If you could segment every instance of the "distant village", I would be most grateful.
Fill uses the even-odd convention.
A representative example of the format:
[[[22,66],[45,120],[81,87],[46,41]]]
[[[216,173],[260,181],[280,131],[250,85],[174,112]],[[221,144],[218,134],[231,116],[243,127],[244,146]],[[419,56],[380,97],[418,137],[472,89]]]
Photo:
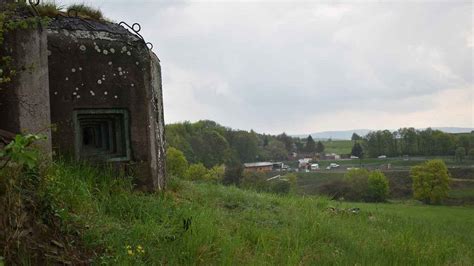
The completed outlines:
[[[335,169],[341,166],[334,162],[325,167],[324,169],[320,168],[320,161],[327,161],[346,160],[359,159],[359,157],[345,154],[341,155],[334,153],[327,153],[319,154],[321,153],[311,154],[300,154],[293,152],[289,158],[288,162],[258,162],[244,163],[244,172],[270,172],[275,171],[300,172],[306,172]]]

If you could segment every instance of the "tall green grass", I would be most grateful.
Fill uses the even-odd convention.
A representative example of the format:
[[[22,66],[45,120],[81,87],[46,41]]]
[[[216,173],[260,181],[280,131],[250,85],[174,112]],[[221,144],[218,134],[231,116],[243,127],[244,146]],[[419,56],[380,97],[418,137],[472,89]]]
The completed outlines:
[[[474,264],[474,233],[474,209],[470,208],[393,204],[340,203],[317,197],[281,196],[245,191],[237,188],[205,183],[197,183],[172,179],[167,193],[147,194],[134,192],[130,178],[116,175],[106,169],[99,170],[85,165],[72,166],[65,163],[56,163],[48,173],[48,185],[43,188],[59,214],[69,224],[82,228],[81,235],[87,247],[96,250],[95,263],[156,265],[161,264],[204,264],[285,265],[344,264],[387,264],[402,265],[413,264],[436,265],[445,264],[470,265]],[[359,207],[361,211],[355,214],[345,209]],[[137,250],[138,245],[144,249],[143,254]]]

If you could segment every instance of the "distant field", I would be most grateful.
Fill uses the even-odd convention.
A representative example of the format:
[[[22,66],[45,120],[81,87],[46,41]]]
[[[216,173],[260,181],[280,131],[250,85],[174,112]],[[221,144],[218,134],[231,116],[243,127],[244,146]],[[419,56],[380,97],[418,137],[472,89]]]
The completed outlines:
[[[451,190],[448,198],[444,203],[448,205],[474,205],[474,168],[450,168],[450,173],[453,179],[451,183]],[[343,178],[346,171],[340,170],[329,170],[331,171],[303,172],[297,173],[298,179],[298,193],[302,195],[318,195],[322,186],[332,180]],[[391,200],[412,198],[411,186],[411,179],[409,175],[409,169],[403,170],[385,170],[384,172],[390,182],[390,194],[389,196]]]
[[[333,169],[330,171],[346,170],[350,167],[362,167],[374,169],[383,168],[383,169],[387,168],[389,163],[392,169],[408,169],[412,166],[420,164],[428,160],[437,159],[441,159],[450,167],[461,167],[474,168],[474,160],[467,160],[467,159],[462,162],[457,161],[452,157],[442,157],[438,156],[424,157],[418,156],[420,157],[410,157],[406,159],[399,157],[381,159],[375,158],[367,158],[362,160],[356,159],[333,160],[331,161],[327,160],[319,161],[320,168],[323,168],[323,170],[331,163],[336,163],[342,166],[338,169]]]
[[[345,154],[350,154],[352,150],[352,145],[353,145],[351,140],[333,140],[331,141],[322,141],[322,142],[325,147],[324,153],[328,153]]]

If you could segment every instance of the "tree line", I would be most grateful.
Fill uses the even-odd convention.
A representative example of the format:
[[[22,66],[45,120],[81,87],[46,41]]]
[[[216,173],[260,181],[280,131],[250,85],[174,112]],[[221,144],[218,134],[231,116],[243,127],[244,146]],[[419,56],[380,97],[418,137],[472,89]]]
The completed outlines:
[[[315,140],[310,136],[303,138],[289,136],[284,133],[278,135],[260,134],[252,130],[248,131],[231,129],[209,120],[204,120],[193,123],[185,122],[166,125],[166,136],[168,145],[182,151],[189,163],[201,163],[208,168],[234,161],[242,163],[258,161],[274,161],[287,160],[294,151],[301,156],[310,156],[324,153],[325,149],[323,142]],[[474,156],[474,132],[461,134],[451,134],[429,128],[424,130],[417,130],[413,128],[402,128],[395,131],[383,130],[373,131],[364,136],[360,136],[354,133],[352,137],[353,146],[351,154],[360,157],[376,157],[382,155],[393,157],[406,155],[413,156],[449,156],[453,155]]]
[[[213,121],[207,120],[203,120],[194,123],[188,122],[170,124],[166,125],[166,136],[168,145],[177,149],[183,152],[187,160],[191,163],[203,163],[207,168],[231,161],[238,161],[242,163],[258,161],[276,160],[286,160],[292,152],[301,153],[321,153],[325,150],[322,141],[316,141],[310,136],[303,139],[289,136],[284,133],[278,135],[260,134],[253,131],[236,130],[222,126]]]
[[[382,130],[369,132],[366,136],[362,137],[354,133],[352,137],[354,144],[353,152],[356,144],[362,145],[363,153],[366,157],[376,157],[381,155],[385,155],[391,157],[408,155],[411,156],[450,156],[455,155],[460,156],[464,156],[474,152],[474,132],[456,134],[446,133],[439,130],[434,130],[430,128],[423,130],[417,130],[413,128],[402,128],[396,131]]]

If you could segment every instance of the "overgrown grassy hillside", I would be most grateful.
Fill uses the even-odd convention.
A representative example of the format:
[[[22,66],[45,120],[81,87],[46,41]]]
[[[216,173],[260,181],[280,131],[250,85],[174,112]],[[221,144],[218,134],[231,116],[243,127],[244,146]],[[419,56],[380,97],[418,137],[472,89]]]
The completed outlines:
[[[63,222],[63,234],[79,234],[86,249],[90,250],[95,263],[156,265],[161,264],[252,264],[256,265],[333,264],[415,264],[436,265],[443,264],[472,265],[474,261],[474,233],[474,208],[392,204],[341,203],[318,197],[284,196],[258,193],[210,183],[196,183],[179,180],[171,180],[169,190],[163,194],[145,194],[133,192],[130,180],[124,177],[117,178],[104,169],[100,170],[89,167],[57,163],[46,171],[46,181],[40,188],[42,194],[50,201],[55,213]]]

